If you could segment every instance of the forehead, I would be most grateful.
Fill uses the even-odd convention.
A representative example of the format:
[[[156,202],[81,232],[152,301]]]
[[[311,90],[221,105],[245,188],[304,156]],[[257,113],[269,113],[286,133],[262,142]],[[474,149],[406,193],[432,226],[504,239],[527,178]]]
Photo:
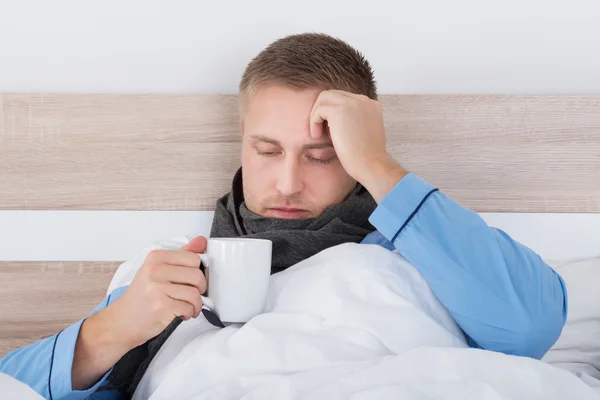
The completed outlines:
[[[268,85],[258,89],[249,100],[244,115],[244,134],[267,136],[282,142],[290,140],[314,141],[310,138],[310,123],[309,119],[312,108],[321,90],[317,89],[295,89],[280,85]]]

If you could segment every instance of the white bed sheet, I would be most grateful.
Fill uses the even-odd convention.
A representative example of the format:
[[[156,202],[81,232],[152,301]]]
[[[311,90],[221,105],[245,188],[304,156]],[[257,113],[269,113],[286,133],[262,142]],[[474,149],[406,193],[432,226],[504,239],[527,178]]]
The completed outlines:
[[[363,399],[380,398],[441,399],[460,398],[464,400],[524,398],[531,399],[600,399],[599,383],[585,374],[576,375],[540,361],[469,348],[460,330],[447,311],[439,302],[415,268],[402,257],[377,246],[345,244],[324,251],[272,277],[266,312],[242,326],[234,324],[222,330],[212,327],[202,317],[182,323],[161,349],[142,380],[134,399],[271,399]],[[115,287],[127,284],[134,271],[116,275]]]

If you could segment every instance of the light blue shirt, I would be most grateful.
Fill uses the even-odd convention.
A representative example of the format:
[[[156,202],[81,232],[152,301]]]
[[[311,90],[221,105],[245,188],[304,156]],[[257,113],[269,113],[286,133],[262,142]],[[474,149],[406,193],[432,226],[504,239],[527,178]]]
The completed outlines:
[[[380,245],[391,250],[396,249],[418,269],[437,297],[447,308],[467,336],[470,346],[504,353],[540,359],[557,340],[566,320],[567,308],[567,296],[564,280],[535,253],[512,239],[501,230],[488,227],[478,214],[460,205],[414,174],[409,173],[384,198],[370,217],[370,221],[377,230],[366,237],[363,243]],[[120,395],[113,391],[95,391],[104,384],[110,371],[95,385],[87,390],[72,391],[71,371],[75,345],[83,319],[56,335],[10,353],[0,361],[0,372],[6,373],[27,384],[43,396],[50,399],[121,399]],[[103,309],[124,293],[127,287],[122,287],[112,292],[92,313]]]

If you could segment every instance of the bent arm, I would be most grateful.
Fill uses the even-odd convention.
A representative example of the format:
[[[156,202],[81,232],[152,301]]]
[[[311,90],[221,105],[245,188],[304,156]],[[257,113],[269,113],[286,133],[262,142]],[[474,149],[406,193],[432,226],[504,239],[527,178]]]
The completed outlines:
[[[468,337],[472,346],[509,354],[541,358],[558,338],[566,320],[567,308],[567,296],[564,282],[561,277],[530,249],[514,240],[501,230],[489,227],[477,213],[460,205],[414,174],[408,174],[402,178],[382,200],[370,218],[371,222],[420,272],[438,298],[448,309]]]

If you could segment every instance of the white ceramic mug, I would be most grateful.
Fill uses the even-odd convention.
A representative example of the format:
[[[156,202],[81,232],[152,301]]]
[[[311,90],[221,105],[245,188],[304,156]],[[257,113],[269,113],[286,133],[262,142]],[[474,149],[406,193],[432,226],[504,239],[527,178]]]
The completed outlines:
[[[263,311],[265,305],[270,277],[272,249],[272,244],[271,240],[235,238],[209,238],[205,253],[200,254],[208,285],[207,296],[202,296],[203,305],[216,313],[222,322],[228,322],[235,323],[246,322]]]

